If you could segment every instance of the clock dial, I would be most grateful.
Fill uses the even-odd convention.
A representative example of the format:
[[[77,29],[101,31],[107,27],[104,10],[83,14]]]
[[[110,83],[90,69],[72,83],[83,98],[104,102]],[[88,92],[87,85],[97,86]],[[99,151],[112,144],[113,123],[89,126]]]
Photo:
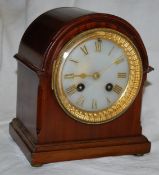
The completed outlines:
[[[95,111],[104,109],[110,106],[119,99],[122,93],[126,87],[128,82],[129,74],[129,66],[127,57],[124,52],[125,51],[115,43],[111,41],[107,40],[103,38],[94,38],[83,42],[76,46],[68,56],[63,67],[62,74],[62,86],[67,97],[72,104],[79,108],[83,110],[90,111]],[[81,104],[82,103],[76,103],[81,96],[85,97],[85,103]],[[107,103],[107,97],[111,103]]]
[[[59,56],[53,70],[54,76],[53,80],[55,81],[54,85],[55,94],[62,108],[72,117],[86,123],[100,123],[109,121],[115,118],[125,111],[128,108],[135,98],[139,90],[142,78],[142,66],[140,56],[137,50],[131,41],[124,35],[116,31],[108,29],[92,29],[78,35],[65,45]]]

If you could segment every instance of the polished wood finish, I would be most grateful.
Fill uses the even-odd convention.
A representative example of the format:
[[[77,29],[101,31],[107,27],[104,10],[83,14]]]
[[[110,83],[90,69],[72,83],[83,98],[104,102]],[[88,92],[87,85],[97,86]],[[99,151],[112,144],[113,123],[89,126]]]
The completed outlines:
[[[92,12],[76,8],[59,8],[47,12],[38,17],[28,28],[24,34],[21,41],[18,52],[15,56],[18,61],[18,82],[17,105],[17,116],[10,124],[10,134],[20,147],[32,165],[46,163],[56,161],[69,160],[104,156],[111,155],[136,154],[143,154],[150,151],[150,142],[142,135],[142,131],[140,121],[143,86],[146,79],[148,70],[149,68],[147,54],[143,43],[138,33],[129,23],[122,19],[112,15]],[[110,28],[118,31],[124,34],[130,38],[137,48],[141,56],[144,71],[143,74],[143,79],[140,91],[132,105],[129,108],[122,116],[106,124],[94,125],[83,124],[69,117],[61,108],[58,104],[51,86],[52,69],[54,62],[57,58],[59,52],[68,41],[78,34],[86,30],[94,28]]]
[[[142,135],[131,137],[125,137],[111,138],[96,140],[78,141],[66,142],[47,144],[42,145],[36,144],[35,145],[34,140],[30,134],[20,122],[16,119],[14,119],[10,126],[10,131],[11,135],[13,138],[17,143],[25,154],[27,158],[33,166],[40,165],[46,163],[70,160],[88,158],[93,158],[107,156],[128,155],[126,154],[139,155],[144,154],[149,152],[150,148],[150,142]]]

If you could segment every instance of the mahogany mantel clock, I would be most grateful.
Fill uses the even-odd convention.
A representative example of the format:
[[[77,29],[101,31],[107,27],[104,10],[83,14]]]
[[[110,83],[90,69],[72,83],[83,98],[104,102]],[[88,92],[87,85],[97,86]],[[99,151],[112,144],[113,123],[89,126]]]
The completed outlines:
[[[143,43],[137,31],[126,21],[116,16],[100,13],[96,13],[76,8],[59,8],[47,12],[38,17],[27,29],[22,38],[18,52],[15,56],[18,61],[18,80],[17,103],[17,116],[10,124],[10,134],[20,147],[32,165],[37,165],[51,162],[105,156],[113,155],[140,154],[148,153],[150,150],[150,143],[145,136],[142,135],[140,120],[143,87],[149,68],[147,54]]]

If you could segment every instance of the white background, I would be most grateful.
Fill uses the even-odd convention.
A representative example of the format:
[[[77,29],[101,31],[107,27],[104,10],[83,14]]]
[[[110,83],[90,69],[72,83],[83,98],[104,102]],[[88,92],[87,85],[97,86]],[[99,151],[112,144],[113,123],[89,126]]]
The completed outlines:
[[[108,0],[31,0],[0,0],[0,175],[26,175],[30,174],[47,175],[80,175],[84,174],[99,175],[103,175],[107,174],[112,175],[130,175],[143,175],[159,175],[159,91],[158,93],[159,86],[159,23],[159,0]],[[31,167],[17,146],[12,140],[8,133],[8,124],[15,115],[16,111],[16,60],[12,58],[17,51],[19,42],[24,31],[31,22],[42,13],[48,10],[58,7],[64,6],[74,6],[99,12],[110,13],[122,17],[131,23],[139,32],[145,44],[148,53],[150,65],[154,67],[155,71],[150,73],[148,76],[149,85],[145,89],[143,101],[142,116],[142,122],[143,132],[149,139],[152,143],[152,148],[151,153],[141,157],[128,156],[110,157],[86,160],[55,163],[49,164],[39,168],[35,168]]]

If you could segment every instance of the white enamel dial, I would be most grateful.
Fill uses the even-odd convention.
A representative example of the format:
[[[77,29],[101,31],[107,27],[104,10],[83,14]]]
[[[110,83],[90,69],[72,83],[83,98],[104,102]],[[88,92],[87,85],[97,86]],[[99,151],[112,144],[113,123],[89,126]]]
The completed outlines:
[[[114,42],[101,37],[96,37],[85,40],[77,45],[77,46],[73,48],[69,54],[66,52],[64,53],[65,61],[61,71],[61,81],[63,90],[67,98],[71,104],[82,110],[91,112],[98,111],[105,109],[113,105],[122,95],[127,86],[129,78],[129,66],[127,57],[124,52],[123,48],[120,47]]]

